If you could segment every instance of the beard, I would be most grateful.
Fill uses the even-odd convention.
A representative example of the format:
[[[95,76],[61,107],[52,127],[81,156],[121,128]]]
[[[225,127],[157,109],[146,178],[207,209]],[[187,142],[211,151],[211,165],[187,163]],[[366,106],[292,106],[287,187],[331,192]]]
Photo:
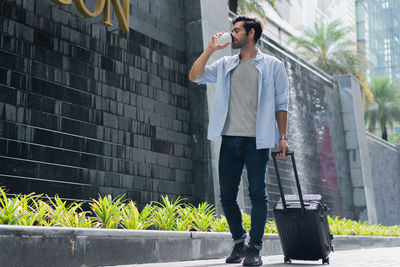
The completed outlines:
[[[232,48],[235,49],[239,49],[246,45],[247,45],[248,41],[248,40],[244,38],[241,40],[235,39],[233,43],[232,44]]]

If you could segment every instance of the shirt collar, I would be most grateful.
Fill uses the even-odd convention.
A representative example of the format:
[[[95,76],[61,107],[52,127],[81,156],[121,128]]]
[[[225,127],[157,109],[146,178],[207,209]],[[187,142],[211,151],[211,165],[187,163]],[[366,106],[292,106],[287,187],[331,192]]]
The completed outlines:
[[[259,50],[261,49],[257,48],[257,53],[255,58],[255,62],[258,63],[263,59],[263,53]]]
[[[230,60],[228,65],[226,69],[226,73],[225,74],[229,73],[232,70],[238,66],[240,62],[239,54],[235,54],[237,55],[232,56],[231,60]],[[259,48],[255,48],[257,49],[257,53],[255,59],[255,64],[257,68],[261,62],[262,58],[263,58],[263,54],[260,50]]]

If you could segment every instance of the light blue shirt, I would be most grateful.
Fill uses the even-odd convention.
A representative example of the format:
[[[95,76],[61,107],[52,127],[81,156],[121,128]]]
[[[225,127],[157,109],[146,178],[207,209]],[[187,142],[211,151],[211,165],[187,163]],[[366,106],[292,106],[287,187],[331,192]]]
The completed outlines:
[[[288,111],[289,95],[289,88],[288,77],[283,62],[272,56],[264,54],[258,49],[254,64],[259,73],[257,114],[256,121],[256,145],[257,149],[270,148],[275,146],[278,142],[279,138],[279,134],[275,117],[275,112],[281,110]],[[230,95],[230,72],[237,67],[240,61],[239,55],[224,57],[205,67],[204,72],[195,82],[199,84],[212,83],[216,83],[216,89],[212,112],[209,122],[208,131],[208,139],[215,142],[221,134],[227,117]]]

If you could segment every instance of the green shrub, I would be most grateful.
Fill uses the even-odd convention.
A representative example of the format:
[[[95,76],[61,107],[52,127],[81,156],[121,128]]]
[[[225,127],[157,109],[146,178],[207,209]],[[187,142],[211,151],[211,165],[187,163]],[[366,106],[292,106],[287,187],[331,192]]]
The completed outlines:
[[[41,195],[35,195],[37,196],[33,196],[30,200],[30,204],[29,202],[25,202],[23,206],[23,209],[24,213],[19,219],[19,225],[31,226],[35,225],[42,226],[49,226],[49,224],[47,220],[47,214],[49,210],[49,205],[45,202],[40,199]]]
[[[21,218],[27,218],[31,211],[27,207],[30,200],[34,197],[33,193],[26,195],[19,195],[11,198],[7,196],[5,191],[0,187],[0,224],[19,225]],[[30,218],[29,221],[33,221]]]
[[[266,222],[264,233],[271,234],[277,234],[277,227],[275,221],[271,221],[267,220],[267,224]]]
[[[133,201],[129,201],[127,205],[123,207],[122,212],[122,226],[127,229],[131,229],[144,230],[148,228],[153,224],[150,217],[154,209],[154,208],[151,204],[147,204],[140,213]]]
[[[400,225],[391,226],[373,225],[366,221],[363,222],[350,220],[345,218],[340,218],[337,216],[332,218],[328,217],[331,232],[335,235],[349,235],[372,236],[387,236],[400,237]]]
[[[220,218],[214,218],[214,219],[211,223],[211,231],[216,232],[229,232],[229,226],[225,216],[221,215]]]
[[[215,209],[212,205],[205,203],[207,202],[202,202],[204,203],[199,204],[197,208],[193,206],[192,207],[190,211],[192,223],[192,228],[197,231],[208,231],[211,229],[212,221],[215,220]]]
[[[176,226],[176,221],[179,208],[183,206],[182,201],[184,200],[179,197],[174,201],[172,203],[167,196],[162,196],[162,202],[155,202],[156,206],[151,216],[154,227],[158,230],[173,230]]]
[[[33,193],[26,195],[7,196],[5,189],[0,186],[0,224],[49,226],[72,227],[80,227],[118,228],[143,230],[151,228],[161,230],[168,230],[187,231],[191,230],[200,231],[229,232],[229,227],[225,216],[216,217],[215,208],[206,202],[201,203],[197,207],[191,204],[183,204],[184,199],[179,197],[171,202],[167,196],[162,196],[162,202],[154,202],[146,205],[140,213],[132,199],[125,204],[123,197],[113,198],[109,195],[105,197],[100,197],[89,204],[92,211],[83,211],[81,207],[83,203],[72,203],[67,205],[66,201],[62,201],[57,195],[52,199],[47,196],[43,201],[41,196]],[[355,221],[344,218],[327,216],[332,234],[337,235],[387,236],[400,237],[400,225],[390,226],[372,225],[368,222]],[[251,216],[242,211],[242,218],[244,230],[249,231],[251,226]],[[278,233],[275,221],[267,221],[264,233]],[[90,217],[91,213],[95,217]]]
[[[119,198],[111,199],[113,198],[109,195],[103,198],[99,197],[99,200],[93,200],[94,202],[89,204],[96,217],[95,220],[96,224],[95,225],[96,227],[107,228],[118,228],[122,219],[123,214],[122,210],[124,206],[122,202],[123,196]]]
[[[241,211],[242,215],[242,224],[244,229],[248,232],[250,231],[251,225],[251,217],[250,215],[243,212],[243,210]]]
[[[177,210],[177,214],[178,216],[176,220],[176,225],[175,230],[180,231],[188,231],[192,229],[192,213],[193,207],[190,205],[187,205],[183,206],[179,206]]]

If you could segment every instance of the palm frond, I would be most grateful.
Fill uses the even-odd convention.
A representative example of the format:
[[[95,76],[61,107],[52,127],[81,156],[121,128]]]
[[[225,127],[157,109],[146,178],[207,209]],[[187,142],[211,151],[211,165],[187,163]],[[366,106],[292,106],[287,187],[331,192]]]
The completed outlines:
[[[361,55],[356,53],[357,49],[357,45],[353,42],[347,39],[345,36],[353,30],[349,27],[342,26],[340,20],[336,20],[326,25],[323,21],[313,24],[313,26],[305,30],[302,36],[290,38],[290,43],[295,43],[296,52],[305,58],[330,75],[337,75],[349,72],[356,76],[360,73],[364,73],[366,64],[364,59]],[[308,53],[304,53],[304,51],[308,51]]]

